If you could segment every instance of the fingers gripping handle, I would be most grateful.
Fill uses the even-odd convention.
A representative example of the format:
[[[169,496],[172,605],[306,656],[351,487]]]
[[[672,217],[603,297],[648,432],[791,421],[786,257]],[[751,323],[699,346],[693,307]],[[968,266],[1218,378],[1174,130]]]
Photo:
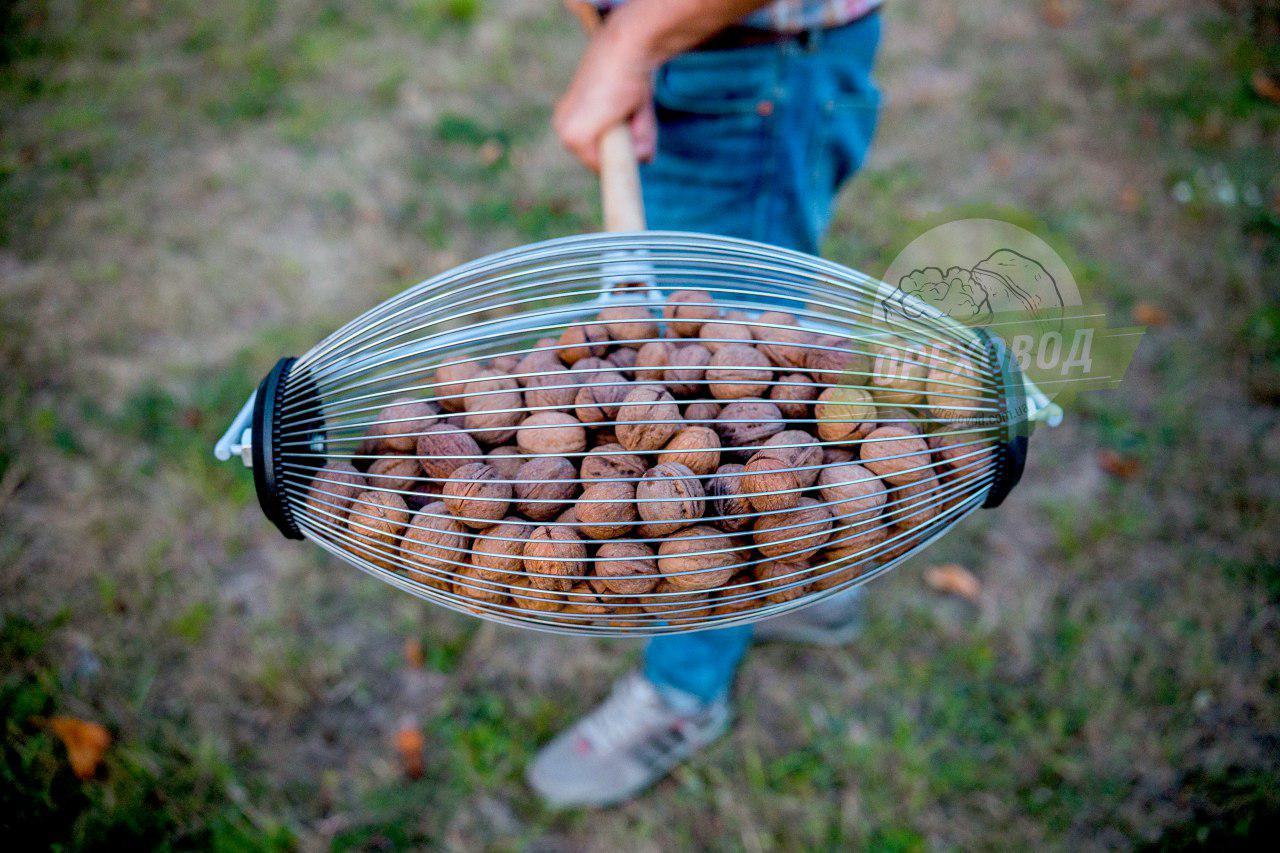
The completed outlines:
[[[604,229],[609,232],[643,231],[646,227],[637,160],[629,128],[625,122],[607,129],[599,139],[600,179]],[[601,24],[598,11],[592,6],[580,0],[567,0],[566,5],[579,20],[588,34],[594,33]]]

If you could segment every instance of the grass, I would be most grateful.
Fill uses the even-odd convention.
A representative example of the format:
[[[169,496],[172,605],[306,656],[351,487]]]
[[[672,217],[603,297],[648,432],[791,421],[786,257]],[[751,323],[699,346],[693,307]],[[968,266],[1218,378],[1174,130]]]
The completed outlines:
[[[1273,835],[1280,797],[1279,495],[1274,484],[1280,188],[1270,166],[1280,115],[1249,83],[1265,54],[1236,19],[1192,3],[1146,11],[1093,3],[1053,27],[1032,6],[994,0],[958,11],[937,0],[889,3],[880,78],[888,97],[873,155],[844,198],[825,248],[831,257],[877,275],[914,236],[939,221],[994,210],[1043,234],[1120,325],[1140,302],[1164,307],[1170,323],[1149,329],[1123,389],[1084,397],[1061,429],[1038,437],[1017,500],[968,521],[924,558],[871,585],[865,637],[841,652],[777,646],[754,649],[741,675],[734,731],[638,801],[604,813],[548,812],[521,782],[524,763],[636,661],[637,645],[528,637],[438,612],[278,536],[262,521],[245,471],[212,460],[211,445],[266,369],[407,284],[492,250],[596,227],[593,183],[560,153],[546,125],[581,38],[557,8],[460,0],[347,4],[315,0],[53,5],[27,0],[0,10],[0,522],[0,827],[50,846],[181,848],[858,848],[887,851],[1008,847],[1181,849],[1245,845]],[[114,741],[94,779],[76,780],[43,720],[60,713],[102,722]],[[936,596],[919,578],[924,562],[961,561],[984,581],[978,605]],[[405,779],[393,743],[406,725],[424,734],[424,776]],[[1105,449],[1136,461],[1128,479],[1110,475],[1094,460]],[[405,662],[406,639],[420,650],[421,666]]]

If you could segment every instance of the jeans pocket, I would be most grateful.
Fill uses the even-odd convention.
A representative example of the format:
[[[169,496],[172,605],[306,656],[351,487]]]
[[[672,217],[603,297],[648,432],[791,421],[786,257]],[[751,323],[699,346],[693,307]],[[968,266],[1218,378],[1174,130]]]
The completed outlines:
[[[755,114],[761,101],[769,99],[777,85],[778,73],[772,52],[747,48],[739,50],[692,52],[674,58],[659,69],[654,82],[654,102],[659,111],[700,115],[732,115]]]

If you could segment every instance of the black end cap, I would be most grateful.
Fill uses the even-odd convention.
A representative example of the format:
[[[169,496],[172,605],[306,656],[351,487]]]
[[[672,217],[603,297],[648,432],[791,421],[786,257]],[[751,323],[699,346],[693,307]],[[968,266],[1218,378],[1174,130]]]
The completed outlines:
[[[262,381],[256,394],[252,420],[252,453],[255,488],[262,510],[287,539],[304,539],[293,517],[286,495],[284,464],[286,459],[306,458],[309,462],[310,454],[283,453],[281,446],[282,422],[284,414],[285,393],[291,369],[297,358],[290,357],[279,360]],[[303,388],[310,389],[310,383],[305,383]]]
[[[992,508],[1000,506],[1020,480],[1024,471],[1029,447],[1030,426],[1026,416],[1028,411],[1022,372],[1003,341],[990,335],[985,329],[978,329],[978,335],[985,347],[997,379],[997,403],[1001,434],[996,449],[996,474],[983,507]]]

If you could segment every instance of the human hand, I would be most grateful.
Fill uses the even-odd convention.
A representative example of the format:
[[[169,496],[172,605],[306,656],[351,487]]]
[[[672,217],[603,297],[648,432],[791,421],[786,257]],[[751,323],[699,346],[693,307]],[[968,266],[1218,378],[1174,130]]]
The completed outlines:
[[[654,66],[637,47],[605,26],[593,36],[568,88],[556,106],[553,117],[553,128],[566,148],[593,171],[599,171],[599,141],[602,134],[617,123],[628,122],[637,158],[644,162],[652,158],[656,146],[657,126],[652,103],[652,75]]]

